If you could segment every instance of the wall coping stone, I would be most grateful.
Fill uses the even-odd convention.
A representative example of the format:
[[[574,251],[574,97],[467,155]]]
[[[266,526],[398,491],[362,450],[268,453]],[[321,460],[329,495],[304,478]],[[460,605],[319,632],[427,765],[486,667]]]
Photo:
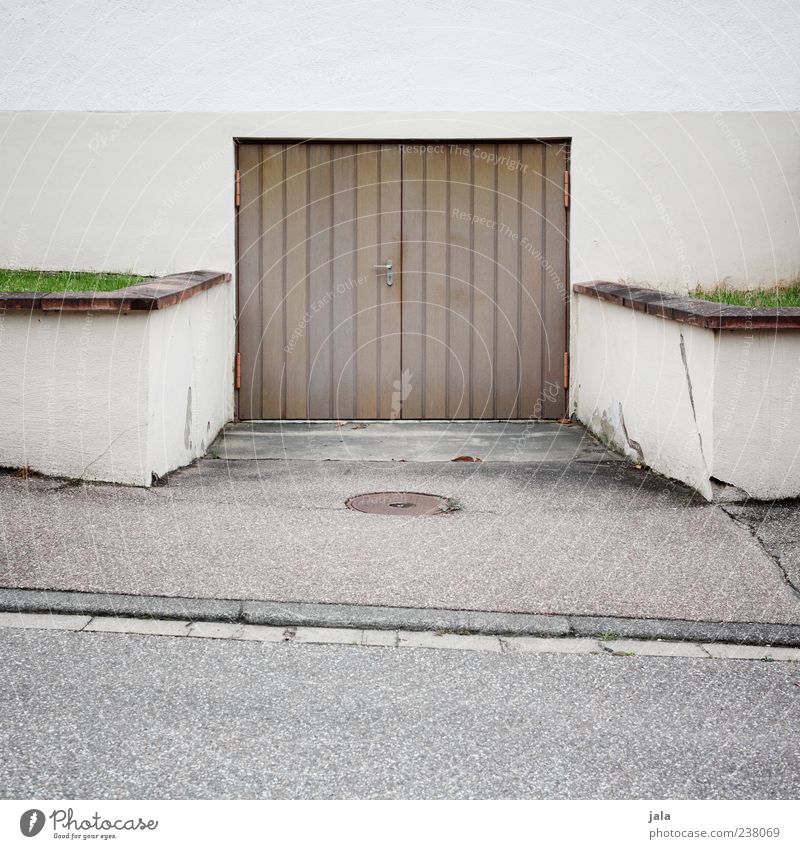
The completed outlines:
[[[108,312],[149,311],[170,307],[219,284],[231,281],[230,273],[200,270],[173,274],[163,277],[144,281],[129,287],[111,291],[65,292],[0,292],[0,310],[35,310],[65,312],[87,311],[96,312]]]
[[[717,330],[800,329],[800,307],[745,307],[705,301],[642,287],[631,286],[626,284],[600,281],[573,284],[574,293],[593,297],[651,315],[691,325]]]

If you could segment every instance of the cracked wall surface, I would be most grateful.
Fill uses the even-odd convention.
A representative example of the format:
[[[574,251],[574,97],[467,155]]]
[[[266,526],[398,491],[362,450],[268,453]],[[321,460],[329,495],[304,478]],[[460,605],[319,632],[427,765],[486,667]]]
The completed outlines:
[[[712,446],[713,369],[714,331],[680,325],[588,297],[578,297],[576,301],[580,331],[576,340],[574,399],[576,416],[606,443],[634,461],[687,483],[709,499],[712,495],[709,473],[708,446]]]
[[[581,295],[577,300],[579,330],[574,368],[573,404],[577,416],[603,441],[626,456],[692,486],[707,499],[782,498],[800,496],[800,331],[714,331],[653,316]]]

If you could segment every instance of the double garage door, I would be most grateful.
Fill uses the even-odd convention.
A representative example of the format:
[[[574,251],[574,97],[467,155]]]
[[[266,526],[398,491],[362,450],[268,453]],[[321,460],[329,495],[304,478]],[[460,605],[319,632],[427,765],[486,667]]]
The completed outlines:
[[[565,389],[567,237],[566,145],[561,143],[312,143],[239,144],[238,270],[240,381],[237,416],[242,419],[487,419],[558,418],[565,414]]]

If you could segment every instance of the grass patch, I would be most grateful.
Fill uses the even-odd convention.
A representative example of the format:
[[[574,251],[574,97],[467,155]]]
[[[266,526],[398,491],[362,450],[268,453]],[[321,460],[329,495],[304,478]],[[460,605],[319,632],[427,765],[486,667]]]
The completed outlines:
[[[97,272],[71,271],[54,272],[30,270],[0,269],[0,292],[45,292],[68,291],[111,291],[127,287],[143,281],[148,278],[131,274],[114,274]]]
[[[699,289],[689,293],[690,297],[698,298],[703,300],[747,307],[800,307],[800,284],[790,287],[777,287],[766,289],[744,290],[735,290],[723,288],[711,290],[703,290]]]

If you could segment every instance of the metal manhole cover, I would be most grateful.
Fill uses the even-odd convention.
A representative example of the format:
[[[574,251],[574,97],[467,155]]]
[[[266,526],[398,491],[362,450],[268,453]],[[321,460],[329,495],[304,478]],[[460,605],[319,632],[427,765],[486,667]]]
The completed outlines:
[[[422,493],[412,492],[379,492],[359,495],[351,498],[345,503],[348,508],[359,512],[382,515],[401,516],[425,516],[438,515],[450,512],[456,509],[454,503],[445,497]]]

